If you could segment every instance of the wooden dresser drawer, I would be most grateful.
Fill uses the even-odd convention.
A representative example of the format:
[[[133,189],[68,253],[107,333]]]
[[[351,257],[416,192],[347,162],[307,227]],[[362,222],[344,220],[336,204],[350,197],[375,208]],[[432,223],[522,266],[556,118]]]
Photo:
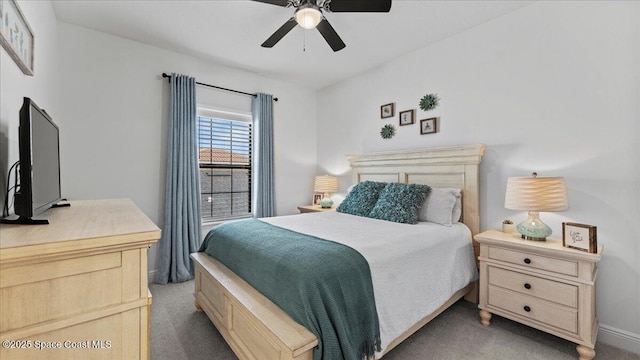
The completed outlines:
[[[576,334],[578,330],[578,314],[576,309],[572,309],[558,305],[527,295],[517,293],[493,286],[489,286],[488,297],[488,305],[502,309],[541,323],[546,326],[551,326]]]
[[[577,308],[578,290],[577,286],[554,281],[518,272],[490,266],[488,268],[488,280],[490,285],[497,286],[525,294],[554,302],[574,308]]]
[[[578,263],[575,261],[565,260],[511,250],[498,247],[490,246],[488,253],[489,258],[492,259],[520,265],[550,272],[562,274],[577,277],[578,275]]]

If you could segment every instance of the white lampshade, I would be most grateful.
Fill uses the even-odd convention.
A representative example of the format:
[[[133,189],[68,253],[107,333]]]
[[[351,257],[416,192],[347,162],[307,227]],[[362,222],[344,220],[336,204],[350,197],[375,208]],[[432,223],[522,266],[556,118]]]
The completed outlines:
[[[338,191],[338,182],[336,176],[323,175],[325,176],[316,176],[314,183],[314,191],[324,193],[323,197],[320,201],[320,206],[323,208],[330,208],[333,206],[333,202],[329,196],[329,193]]]
[[[338,191],[338,182],[335,176],[324,175],[322,176],[316,176],[314,183],[314,191],[321,193],[332,193]]]
[[[302,27],[306,29],[313,29],[319,24],[322,19],[322,14],[318,8],[310,4],[306,4],[301,6],[296,10],[295,15],[296,22]]]
[[[505,198],[505,208],[513,210],[536,211],[548,212],[553,211],[562,211],[568,209],[568,203],[566,187],[564,178],[560,177],[542,177],[533,176],[529,177],[512,177],[508,178]]]
[[[528,211],[528,218],[516,226],[517,231],[521,234],[524,239],[540,241],[544,241],[552,232],[551,228],[540,219],[538,212],[562,211],[568,209],[568,203],[566,187],[563,177],[537,177],[537,173],[533,173],[531,177],[512,177],[508,178],[505,198],[505,208],[515,210],[521,210]]]

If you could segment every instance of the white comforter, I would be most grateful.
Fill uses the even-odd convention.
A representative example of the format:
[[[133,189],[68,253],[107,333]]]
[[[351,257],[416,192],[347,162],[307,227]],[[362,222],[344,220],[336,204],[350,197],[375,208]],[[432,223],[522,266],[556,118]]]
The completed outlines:
[[[417,322],[437,309],[457,291],[478,278],[470,232],[463,223],[448,227],[433,223],[423,222],[413,225],[403,224],[334,212],[320,212],[260,219],[273,225],[344,244],[360,252],[369,263],[380,326],[382,347],[383,352],[388,345]]]

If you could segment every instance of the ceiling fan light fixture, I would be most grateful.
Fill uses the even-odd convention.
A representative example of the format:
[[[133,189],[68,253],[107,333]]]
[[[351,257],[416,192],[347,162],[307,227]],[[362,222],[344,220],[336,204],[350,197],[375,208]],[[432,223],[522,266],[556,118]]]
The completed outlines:
[[[295,15],[296,22],[302,27],[306,29],[313,29],[319,24],[322,19],[322,14],[320,10],[315,6],[311,4],[306,4],[301,6],[296,10]]]

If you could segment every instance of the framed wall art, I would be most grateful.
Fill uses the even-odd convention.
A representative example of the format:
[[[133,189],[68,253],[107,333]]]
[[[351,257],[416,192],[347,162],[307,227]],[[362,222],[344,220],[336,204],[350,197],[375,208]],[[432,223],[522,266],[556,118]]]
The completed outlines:
[[[412,108],[412,110],[401,111],[399,114],[399,124],[400,126],[409,125],[413,124],[415,121],[415,112]]]
[[[563,246],[591,253],[597,253],[597,227],[595,226],[569,222],[563,222]]]
[[[389,118],[395,116],[395,105],[394,103],[390,103],[381,106],[381,118]]]
[[[420,134],[429,134],[436,133],[437,131],[437,119],[439,118],[427,118],[429,119],[424,119],[420,121]]]
[[[0,0],[0,43],[24,74],[33,76],[34,46],[34,35],[31,29],[19,7],[16,0]]]

